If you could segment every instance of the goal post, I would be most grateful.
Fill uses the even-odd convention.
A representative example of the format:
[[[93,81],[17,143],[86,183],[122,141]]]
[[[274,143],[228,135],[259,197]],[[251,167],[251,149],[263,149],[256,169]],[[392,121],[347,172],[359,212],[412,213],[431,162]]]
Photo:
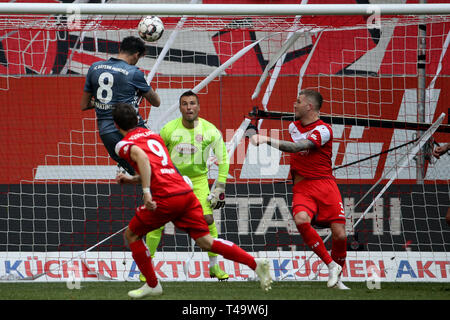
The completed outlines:
[[[86,74],[92,63],[117,56],[121,39],[130,35],[138,36],[136,26],[143,15],[159,15],[164,22],[165,32],[159,41],[146,44],[146,55],[137,64],[161,98],[161,106],[155,109],[145,101],[140,102],[140,113],[152,129],[158,132],[165,123],[180,116],[177,99],[185,90],[194,90],[200,97],[200,116],[216,125],[222,133],[230,154],[230,169],[227,182],[225,208],[213,211],[220,237],[234,242],[253,255],[270,258],[273,279],[309,281],[314,278],[326,281],[327,273],[299,235],[291,216],[292,190],[289,168],[290,155],[266,146],[255,147],[246,139],[256,130],[286,140],[290,139],[288,124],[293,120],[293,103],[299,91],[306,88],[318,90],[325,97],[320,117],[333,128],[333,172],[342,195],[347,218],[348,252],[343,281],[365,281],[376,273],[381,281],[450,281],[450,228],[445,219],[450,203],[450,158],[447,153],[437,159],[430,153],[435,145],[450,142],[448,120],[450,61],[447,50],[450,39],[450,3],[413,4],[393,1],[388,4],[359,4],[351,0],[345,0],[340,4],[325,4],[318,1],[286,1],[276,5],[246,1],[238,5],[180,1],[176,4],[0,3],[0,70],[2,147],[0,181],[0,280],[69,281],[74,277],[83,281],[101,281],[108,279],[138,281],[139,271],[122,236],[122,232],[141,203],[140,187],[117,185],[114,180],[117,167],[105,150],[99,136],[94,111],[81,112],[79,104]],[[154,261],[157,276],[164,281],[209,281],[207,255],[192,245],[186,234],[167,224]],[[254,275],[249,269],[219,257],[219,262],[230,275],[230,281],[250,280]],[[210,185],[217,179],[217,167],[210,161]],[[324,240],[330,237],[327,229],[317,229]],[[431,138],[423,135],[431,126],[435,131]]]

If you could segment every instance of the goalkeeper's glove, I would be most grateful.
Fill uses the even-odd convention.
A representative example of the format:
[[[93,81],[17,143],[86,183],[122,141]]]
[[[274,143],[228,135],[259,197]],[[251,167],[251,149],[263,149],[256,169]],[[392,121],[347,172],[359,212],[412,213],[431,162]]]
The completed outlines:
[[[225,203],[225,183],[223,182],[217,182],[215,187],[214,189],[209,195],[207,199],[209,201],[211,209],[218,209],[224,207]]]

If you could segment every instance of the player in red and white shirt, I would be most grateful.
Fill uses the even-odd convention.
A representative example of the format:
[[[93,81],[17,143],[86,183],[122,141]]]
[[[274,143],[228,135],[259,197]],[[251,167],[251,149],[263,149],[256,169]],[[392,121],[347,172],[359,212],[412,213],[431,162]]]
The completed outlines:
[[[120,172],[116,177],[116,181],[121,184],[141,184],[143,189],[143,205],[137,208],[125,232],[125,237],[132,252],[132,256],[140,270],[146,278],[146,283],[141,288],[131,291],[127,294],[133,298],[140,298],[150,295],[157,295],[162,294],[162,288],[156,276],[152,265],[150,253],[141,237],[171,221],[178,228],[187,232],[203,250],[213,252],[221,255],[225,258],[247,265],[258,274],[262,290],[268,291],[272,282],[268,259],[256,259],[232,242],[221,239],[214,239],[210,234],[208,226],[204,219],[202,206],[188,184],[175,168],[170,158],[169,153],[161,137],[157,134],[148,129],[137,127],[138,118],[135,110],[130,104],[118,103],[113,108],[113,119],[120,132],[124,137],[116,146],[115,150],[118,156],[128,161],[138,175],[130,176]]]
[[[304,90],[299,93],[294,105],[296,121],[290,124],[289,129],[292,141],[284,141],[265,136],[255,135],[251,138],[252,143],[256,145],[266,143],[282,151],[291,153],[290,169],[293,181],[293,202],[292,207],[293,215],[297,228],[306,244],[319,256],[329,269],[328,287],[336,287],[340,289],[347,289],[340,278],[346,257],[346,245],[347,239],[345,231],[345,216],[341,195],[332,172],[332,141],[333,137],[332,128],[321,120],[319,114],[323,99],[318,91],[310,90]],[[332,233],[332,245],[331,256],[328,252],[321,238],[311,224],[330,228]]]

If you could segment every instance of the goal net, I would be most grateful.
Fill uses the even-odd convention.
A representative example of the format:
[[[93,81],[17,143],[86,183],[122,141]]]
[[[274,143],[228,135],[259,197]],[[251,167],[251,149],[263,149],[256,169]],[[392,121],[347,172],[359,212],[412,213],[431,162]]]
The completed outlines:
[[[289,155],[266,146],[253,147],[246,137],[253,130],[290,141],[288,129],[297,93],[306,88],[318,90],[325,99],[320,115],[333,129],[333,171],[342,195],[347,220],[348,252],[343,281],[365,281],[375,276],[382,281],[450,281],[450,228],[445,219],[450,206],[450,159],[447,153],[436,159],[431,153],[434,147],[450,141],[448,120],[450,55],[447,51],[450,40],[450,16],[445,14],[380,15],[375,3],[368,15],[184,15],[159,15],[165,24],[164,36],[156,42],[146,44],[147,53],[137,64],[161,98],[162,104],[158,109],[143,101],[139,110],[151,129],[158,132],[166,122],[181,116],[177,104],[180,93],[191,89],[199,94],[201,107],[200,116],[219,127],[227,144],[231,161],[226,190],[226,207],[213,212],[220,237],[234,242],[253,255],[270,258],[272,276],[279,280],[326,280],[328,271],[303,242],[291,217],[292,185],[289,169]],[[107,153],[99,137],[94,110],[81,112],[80,101],[86,74],[91,63],[117,56],[120,42],[126,35],[138,36],[136,27],[142,16],[117,14],[84,14],[75,10],[58,14],[0,14],[0,72],[2,145],[0,183],[0,279],[5,280],[66,281],[74,278],[84,281],[116,279],[138,281],[139,271],[123,238],[123,231],[142,201],[141,188],[116,185],[114,178],[118,167]],[[192,280],[209,281],[208,256],[190,243],[189,237],[169,223],[166,227],[154,261],[157,276],[163,281]],[[233,280],[249,280],[255,276],[247,267],[219,258],[219,262]],[[330,250],[331,241],[328,229],[317,229]],[[209,175],[211,186],[217,176],[217,167],[211,162]],[[360,2],[348,0],[340,3],[355,6]],[[326,3],[318,1],[302,1],[303,5]],[[202,1],[211,5],[217,1]]]

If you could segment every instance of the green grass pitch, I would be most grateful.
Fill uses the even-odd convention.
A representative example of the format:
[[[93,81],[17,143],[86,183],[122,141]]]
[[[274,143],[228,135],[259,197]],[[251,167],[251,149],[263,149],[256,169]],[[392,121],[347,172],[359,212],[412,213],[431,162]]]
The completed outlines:
[[[325,282],[309,282],[277,281],[272,284],[272,290],[266,293],[261,290],[258,282],[251,281],[247,282],[167,282],[161,281],[164,292],[162,296],[148,298],[147,300],[203,300],[207,301],[216,300],[339,300],[450,300],[450,283],[380,283],[380,289],[368,289],[366,282],[346,282],[351,290],[328,289]],[[81,282],[79,288],[69,289],[65,282],[55,283],[34,283],[6,282],[0,283],[0,300],[129,300],[127,292],[140,286],[139,282],[112,282]]]

